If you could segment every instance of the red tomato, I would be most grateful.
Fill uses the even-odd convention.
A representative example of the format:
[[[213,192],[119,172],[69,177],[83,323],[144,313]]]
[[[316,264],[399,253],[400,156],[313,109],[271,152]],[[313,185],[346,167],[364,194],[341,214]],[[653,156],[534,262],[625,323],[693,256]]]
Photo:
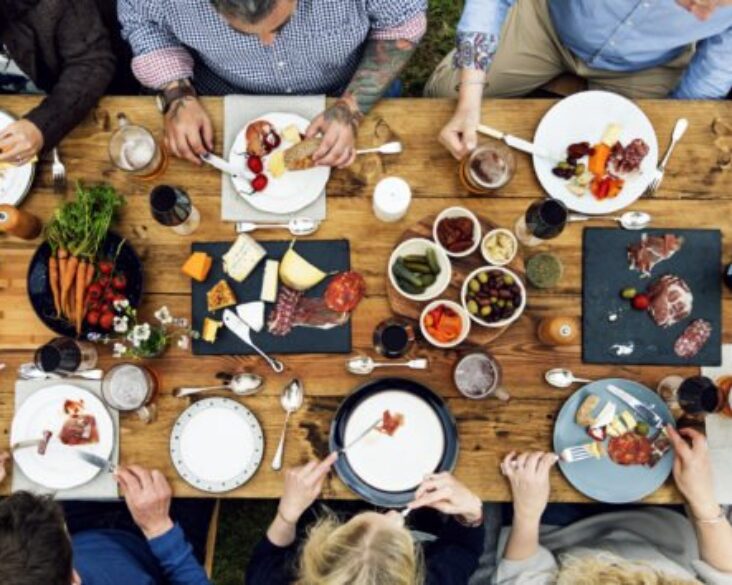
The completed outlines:
[[[109,285],[111,281],[111,277],[107,275],[103,275],[98,278],[97,282],[102,288],[106,289]]]
[[[113,289],[107,289],[104,293],[103,297],[104,301],[106,301],[110,303],[114,301],[116,294]]]
[[[102,330],[108,331],[112,329],[114,320],[114,313],[110,311],[107,311],[102,313],[99,319],[99,326]]]
[[[91,310],[87,313],[86,320],[90,326],[95,327],[98,325],[100,317],[99,311],[95,310]]]
[[[268,178],[263,174],[259,174],[251,181],[251,185],[255,192],[259,192],[264,190],[267,186],[268,182]]]
[[[650,305],[650,300],[647,294],[639,293],[632,299],[631,303],[633,308],[640,311],[643,311],[648,309]]]
[[[264,166],[261,157],[254,155],[249,155],[247,158],[247,166],[250,171],[256,174],[260,174],[264,171]]]
[[[114,268],[114,263],[110,261],[106,260],[107,261],[102,261],[98,263],[98,268],[101,274],[105,275],[109,275],[113,272]]]
[[[98,309],[100,313],[113,312],[113,307],[111,303],[112,302],[104,302],[99,305]]]
[[[127,280],[124,274],[117,274],[112,280],[112,284],[113,288],[119,291],[125,290],[127,286]]]
[[[98,283],[92,283],[87,287],[86,294],[88,299],[92,301],[98,301],[102,296],[104,291],[102,286]]]

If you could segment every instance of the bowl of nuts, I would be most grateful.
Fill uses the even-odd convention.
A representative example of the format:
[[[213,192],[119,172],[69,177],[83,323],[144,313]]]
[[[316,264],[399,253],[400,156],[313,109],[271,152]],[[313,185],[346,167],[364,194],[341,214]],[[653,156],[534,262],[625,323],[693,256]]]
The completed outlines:
[[[433,236],[435,241],[445,252],[449,257],[464,257],[473,253],[480,243],[482,230],[478,218],[468,209],[461,207],[450,207],[442,211],[435,220],[433,228]]]
[[[495,266],[504,266],[508,264],[515,258],[518,248],[518,243],[516,238],[512,232],[504,228],[496,228],[487,233],[483,239],[481,246],[481,252],[486,262]]]
[[[461,301],[469,316],[476,323],[484,327],[497,328],[503,327],[512,323],[520,317],[526,307],[526,288],[518,275],[509,269],[497,266],[487,266],[476,269],[468,275],[463,284],[461,292]]]

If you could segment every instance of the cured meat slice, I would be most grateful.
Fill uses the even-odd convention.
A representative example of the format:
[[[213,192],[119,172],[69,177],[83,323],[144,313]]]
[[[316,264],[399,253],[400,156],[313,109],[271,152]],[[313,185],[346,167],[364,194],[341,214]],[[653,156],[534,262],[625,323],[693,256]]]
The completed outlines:
[[[623,147],[621,143],[617,142],[612,148],[608,164],[608,171],[615,175],[627,175],[638,171],[642,162],[649,151],[648,145],[641,138],[636,138],[630,142],[627,146]]]
[[[285,336],[292,330],[295,313],[297,306],[303,295],[302,291],[296,291],[285,286],[281,286],[278,292],[276,303],[274,308],[270,313],[267,325],[268,331],[272,334],[278,336]]]
[[[629,432],[622,435],[610,439],[607,450],[611,460],[620,465],[646,465],[650,463],[652,459],[652,448],[651,441],[646,437],[633,432]]]
[[[676,341],[674,345],[674,351],[678,357],[687,359],[692,358],[701,350],[708,340],[712,331],[712,324],[703,319],[696,319],[690,323]]]
[[[667,436],[663,434],[659,434],[657,438],[651,443],[651,461],[647,464],[651,467],[655,466],[671,448],[671,443]]]
[[[97,443],[99,439],[95,416],[88,414],[75,414],[68,417],[63,426],[60,433],[59,438],[63,444],[73,446]]]
[[[665,275],[652,283],[647,291],[650,300],[649,313],[658,326],[667,328],[683,320],[691,314],[693,307],[693,295],[687,283],[676,275]]]
[[[328,308],[325,298],[301,298],[296,308],[292,323],[292,327],[302,326],[326,329],[345,324],[350,319],[350,313],[344,312],[336,312]]]
[[[360,302],[364,296],[366,291],[366,284],[364,279],[358,272],[343,272],[334,277],[329,283],[324,296],[327,307],[333,311],[338,312],[352,312]]]
[[[396,432],[404,423],[404,415],[400,413],[391,414],[390,410],[385,410],[383,413],[382,421],[381,425],[377,426],[376,430],[389,436],[393,436]]]
[[[50,430],[44,430],[42,434],[42,440],[39,444],[37,448],[37,453],[40,455],[45,455],[46,451],[48,447],[48,444],[53,434]]]
[[[683,238],[677,236],[673,234],[652,235],[642,234],[640,242],[633,244],[628,247],[628,258],[631,270],[636,270],[640,272],[645,276],[650,276],[653,269],[657,264],[672,257],[677,252],[680,250],[683,244]]]

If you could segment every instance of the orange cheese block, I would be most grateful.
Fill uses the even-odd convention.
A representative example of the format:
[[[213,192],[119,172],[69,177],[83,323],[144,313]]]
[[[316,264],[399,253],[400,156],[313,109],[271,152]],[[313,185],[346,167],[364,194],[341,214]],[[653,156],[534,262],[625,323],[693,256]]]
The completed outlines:
[[[200,282],[205,281],[212,265],[212,258],[204,252],[193,252],[182,267],[182,272],[191,278]]]

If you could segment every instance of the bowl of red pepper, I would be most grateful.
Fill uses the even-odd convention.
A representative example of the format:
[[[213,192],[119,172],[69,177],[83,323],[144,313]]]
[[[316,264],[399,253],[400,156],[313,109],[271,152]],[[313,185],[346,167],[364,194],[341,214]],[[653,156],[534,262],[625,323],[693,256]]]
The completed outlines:
[[[439,348],[450,348],[455,347],[464,341],[469,333],[471,326],[470,318],[466,310],[456,302],[444,299],[438,299],[428,304],[423,311],[420,318],[420,328],[423,336],[429,343]]]

